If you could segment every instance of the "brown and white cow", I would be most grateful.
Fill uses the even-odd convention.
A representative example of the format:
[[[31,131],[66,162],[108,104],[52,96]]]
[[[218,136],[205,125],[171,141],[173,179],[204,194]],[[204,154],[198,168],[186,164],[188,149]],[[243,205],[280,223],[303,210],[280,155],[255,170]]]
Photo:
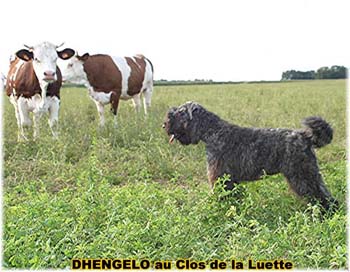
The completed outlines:
[[[32,47],[25,46],[30,50],[23,49],[16,52],[16,57],[10,61],[10,66],[7,78],[6,87],[6,93],[14,107],[18,126],[18,140],[27,140],[24,131],[24,127],[31,125],[30,112],[33,112],[34,132],[34,138],[38,137],[39,132],[39,128],[38,124],[40,117],[43,112],[49,112],[49,123],[53,136],[57,138],[57,128],[60,100],[60,89],[62,82],[62,78],[60,70],[56,63],[59,56],[62,59],[68,59],[75,54],[74,50],[67,48],[61,51],[57,51],[58,47],[48,42],[44,42]]]
[[[62,69],[63,76],[63,80],[75,84],[83,84],[88,90],[90,96],[95,103],[100,117],[100,125],[103,126],[105,122],[104,113],[104,106],[111,103],[111,110],[114,114],[115,126],[117,123],[116,118],[120,99],[124,100],[133,99],[133,103],[136,111],[139,112],[141,107],[141,94],[143,95],[144,103],[144,111],[147,115],[147,111],[151,104],[151,99],[153,88],[153,68],[152,64],[148,59],[141,55],[137,55],[133,57],[114,57],[102,54],[92,55],[87,53],[81,56],[77,55],[70,59],[65,69]]]

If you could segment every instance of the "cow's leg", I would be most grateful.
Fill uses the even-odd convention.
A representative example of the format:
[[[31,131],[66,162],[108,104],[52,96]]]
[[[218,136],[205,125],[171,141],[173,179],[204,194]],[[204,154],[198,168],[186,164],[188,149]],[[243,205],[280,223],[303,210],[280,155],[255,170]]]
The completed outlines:
[[[114,115],[113,120],[114,128],[117,128],[118,126],[118,124],[117,115]]]
[[[21,141],[22,140],[23,130],[21,123],[21,120],[19,112],[18,106],[15,106],[15,113],[17,121],[18,128],[17,139],[19,141]]]
[[[132,97],[133,103],[136,113],[139,113],[141,108],[141,95],[140,93]]]
[[[39,94],[35,94],[31,99],[31,100],[34,105],[33,106],[34,109],[33,110],[33,136],[34,140],[38,138],[39,137],[40,119],[42,114],[42,110],[39,107],[39,106],[41,102],[41,98]]]
[[[39,123],[41,115],[40,112],[34,112],[33,115],[33,130],[34,128],[33,136],[34,140],[38,138],[39,136],[39,127],[40,123]]]
[[[39,111],[44,111],[44,109],[47,93],[48,83],[44,81],[43,80],[40,84],[40,87],[42,91],[41,92],[41,100],[39,104]]]
[[[19,111],[17,100],[17,98],[15,96],[11,95],[10,98],[10,103],[13,104],[15,110],[15,114],[17,122],[18,130],[17,135],[18,133],[17,138],[17,140],[20,141],[21,139],[21,134],[22,136],[21,132],[22,130],[21,125],[21,121]]]
[[[150,86],[149,88],[148,88],[143,92],[143,96],[144,110],[145,115],[147,115],[148,112],[151,105],[152,89]]]
[[[114,115],[114,127],[116,128],[118,124],[117,123],[117,115],[118,109],[120,98],[120,92],[112,92],[111,97],[110,95],[111,110]]]
[[[59,114],[60,100],[58,97],[55,96],[50,98],[50,105],[48,109],[49,113],[49,117],[48,121],[52,134],[54,138],[58,138],[58,118]]]
[[[105,125],[104,108],[104,104],[103,104],[100,102],[96,100],[94,100],[94,101],[96,105],[99,116],[99,123],[100,127],[103,127]]]
[[[32,123],[30,118],[29,113],[27,102],[25,98],[21,97],[17,99],[18,105],[18,112],[20,123],[20,133],[18,139],[20,141],[25,140],[27,141],[28,140],[26,136],[25,135],[25,127],[30,127]]]

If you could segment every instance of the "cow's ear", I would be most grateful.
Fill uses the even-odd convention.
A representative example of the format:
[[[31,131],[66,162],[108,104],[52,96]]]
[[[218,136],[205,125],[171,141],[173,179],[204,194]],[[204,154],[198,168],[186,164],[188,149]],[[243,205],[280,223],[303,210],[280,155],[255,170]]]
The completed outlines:
[[[73,55],[74,57],[75,51],[73,49],[67,48],[61,51],[57,51],[58,56],[62,59],[65,60],[66,60],[72,57]]]
[[[33,59],[33,52],[30,51],[25,49],[24,49],[17,51],[16,54],[17,57],[25,61],[28,61]]]
[[[85,53],[85,54],[81,56],[77,56],[78,60],[85,62],[89,57],[89,53]]]

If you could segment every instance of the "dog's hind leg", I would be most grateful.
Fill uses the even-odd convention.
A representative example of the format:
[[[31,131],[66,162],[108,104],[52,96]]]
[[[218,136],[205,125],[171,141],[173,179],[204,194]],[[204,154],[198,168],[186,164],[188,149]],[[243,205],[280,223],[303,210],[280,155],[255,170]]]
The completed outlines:
[[[325,184],[319,170],[316,159],[313,155],[311,159],[309,155],[307,158],[303,158],[299,157],[300,160],[296,161],[290,161],[288,167],[285,168],[289,169],[282,172],[284,174],[292,190],[300,196],[308,198],[312,203],[319,202],[323,206],[325,210],[333,209],[338,207],[338,202],[332,197]]]

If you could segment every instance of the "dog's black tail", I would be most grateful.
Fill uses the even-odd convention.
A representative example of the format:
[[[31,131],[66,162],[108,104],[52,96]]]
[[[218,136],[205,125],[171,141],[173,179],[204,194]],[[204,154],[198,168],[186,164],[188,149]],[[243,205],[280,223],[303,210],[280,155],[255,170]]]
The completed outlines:
[[[311,116],[304,119],[302,123],[304,125],[312,131],[312,142],[314,147],[319,148],[324,146],[328,144],[332,141],[333,135],[333,130],[331,126],[324,120],[320,117],[315,116]]]

